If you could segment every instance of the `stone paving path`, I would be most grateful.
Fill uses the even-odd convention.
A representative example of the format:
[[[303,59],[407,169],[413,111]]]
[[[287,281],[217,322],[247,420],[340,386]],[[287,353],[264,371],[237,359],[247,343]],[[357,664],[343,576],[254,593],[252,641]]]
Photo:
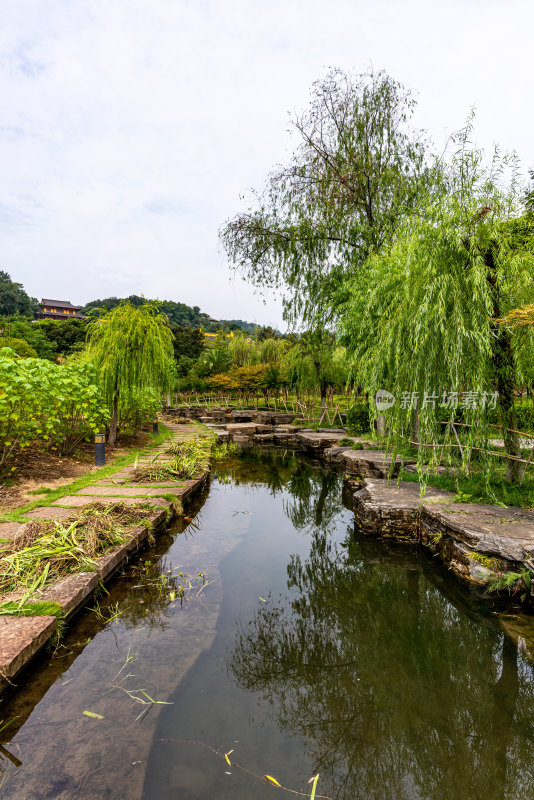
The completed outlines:
[[[119,567],[142,547],[151,529],[165,527],[169,512],[174,516],[176,508],[203,484],[205,475],[193,480],[167,480],[160,483],[141,484],[131,482],[134,469],[154,463],[165,464],[173,457],[166,452],[171,444],[201,439],[213,435],[206,427],[196,424],[179,424],[165,421],[165,426],[170,429],[170,438],[156,447],[148,447],[137,460],[116,473],[79,490],[75,494],[63,496],[49,505],[37,508],[23,515],[29,519],[60,519],[71,515],[74,510],[94,502],[135,504],[149,502],[155,511],[144,524],[132,531],[125,544],[111,549],[97,561],[97,572],[72,574],[50,586],[39,596],[40,600],[56,602],[62,607],[66,618],[83,606],[100,581],[108,580]],[[54,634],[57,620],[52,616],[26,617],[0,616],[0,692],[13,681],[19,671],[29,663]],[[22,526],[21,523],[0,523],[0,538],[13,539]]]

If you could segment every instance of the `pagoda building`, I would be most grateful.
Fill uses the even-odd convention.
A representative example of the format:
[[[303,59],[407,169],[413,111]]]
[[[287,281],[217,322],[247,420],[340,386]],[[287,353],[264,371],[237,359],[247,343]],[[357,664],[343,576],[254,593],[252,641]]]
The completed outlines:
[[[42,299],[40,302],[41,310],[35,313],[35,319],[49,319],[62,320],[70,318],[85,319],[79,312],[84,306],[76,306],[67,301],[47,299]]]

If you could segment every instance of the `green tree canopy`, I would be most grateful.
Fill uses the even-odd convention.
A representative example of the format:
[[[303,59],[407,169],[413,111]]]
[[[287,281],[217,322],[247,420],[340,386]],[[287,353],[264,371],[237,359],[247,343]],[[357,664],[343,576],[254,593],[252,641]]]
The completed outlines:
[[[21,283],[12,281],[9,274],[4,271],[0,271],[0,315],[13,315],[18,314],[33,318],[34,310],[34,305],[38,302],[34,299],[31,299],[25,291]]]
[[[160,314],[157,305],[148,303],[137,307],[125,302],[90,325],[87,358],[95,363],[98,370],[103,391],[111,413],[109,444],[113,446],[116,440],[119,405],[128,412],[129,406],[138,406],[140,391],[152,390],[160,393],[170,389],[175,372],[173,352],[172,334],[166,316]]]
[[[204,349],[204,337],[202,331],[198,329],[184,327],[180,325],[171,325],[171,330],[174,338],[173,343],[174,355],[177,362],[183,356],[192,359],[198,359]]]
[[[44,335],[54,348],[55,353],[60,356],[67,356],[82,349],[85,343],[87,334],[87,321],[73,318],[60,320],[46,319],[37,321],[34,326]]]
[[[468,146],[471,124],[460,135],[460,149],[443,170],[442,183],[414,213],[407,216],[398,230],[392,246],[372,256],[353,283],[351,300],[344,321],[345,337],[358,365],[357,379],[372,396],[380,388],[389,389],[400,401],[386,413],[394,436],[409,438],[415,397],[420,404],[418,415],[425,442],[436,442],[441,419],[454,419],[455,404],[468,401],[465,411],[471,422],[477,421],[471,435],[487,440],[488,405],[496,392],[509,462],[509,478],[517,479],[519,448],[516,435],[505,431],[517,428],[514,407],[514,389],[522,376],[523,351],[532,345],[532,340],[515,341],[511,327],[498,323],[513,307],[534,300],[534,228],[532,216],[524,216],[514,162],[497,154],[489,165],[484,164],[483,153]]]
[[[24,340],[34,349],[38,357],[50,360],[54,360],[57,354],[56,343],[46,335],[46,328],[43,328],[40,323],[35,323],[27,317],[19,315],[12,316],[0,317],[0,331],[2,335]],[[59,325],[68,324],[62,321],[53,324]]]
[[[419,193],[429,176],[425,163],[425,144],[420,131],[412,132],[407,125],[415,104],[410,92],[384,72],[349,75],[335,69],[314,84],[309,108],[292,119],[292,128],[299,142],[290,163],[269,175],[265,192],[256,194],[257,207],[236,216],[221,228],[221,241],[233,263],[254,286],[284,288],[285,318],[292,323],[302,320],[312,329],[336,318],[345,297],[345,282],[364,262],[371,253],[379,251],[397,227],[402,216],[416,205]]]

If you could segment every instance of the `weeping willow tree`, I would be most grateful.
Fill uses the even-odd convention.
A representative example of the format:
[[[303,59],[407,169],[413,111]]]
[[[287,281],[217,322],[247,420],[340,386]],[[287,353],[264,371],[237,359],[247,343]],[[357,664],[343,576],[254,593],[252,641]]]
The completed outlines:
[[[526,326],[534,327],[534,304],[530,304],[516,309],[512,309],[504,319],[499,321],[504,324],[509,323],[517,327]]]
[[[87,357],[97,366],[103,391],[111,413],[108,444],[113,447],[116,441],[119,409],[128,410],[138,402],[140,393],[152,390],[160,396],[162,391],[170,390],[175,373],[172,334],[165,315],[160,314],[157,303],[150,303],[137,307],[125,302],[89,325]]]
[[[289,383],[297,392],[302,391],[315,392],[318,388],[321,398],[321,406],[325,407],[328,389],[345,386],[348,375],[348,365],[345,348],[337,346],[334,335],[328,332],[310,331],[304,333],[287,354],[284,360],[284,364]]]
[[[534,221],[522,204],[516,161],[497,152],[487,166],[481,152],[469,146],[471,122],[458,137],[460,147],[442,172],[442,183],[418,210],[405,219],[388,249],[370,258],[352,285],[352,297],[342,326],[357,364],[357,379],[372,396],[380,389],[390,390],[397,400],[387,412],[386,422],[396,443],[419,437],[426,443],[459,446],[466,469],[474,446],[487,447],[492,406],[497,406],[507,457],[507,479],[517,481],[520,452],[514,404],[514,390],[522,378],[524,355],[533,342],[516,338],[512,327],[498,323],[511,309],[534,300]],[[469,428],[468,442],[463,448],[452,424],[458,417],[458,405]],[[434,448],[430,466],[439,458],[439,448]],[[442,443],[443,422],[447,422]]]
[[[338,319],[339,309],[346,297],[346,282],[372,252],[379,251],[408,209],[415,206],[420,188],[428,183],[430,173],[426,165],[426,144],[422,132],[411,130],[409,124],[415,102],[409,90],[382,71],[353,75],[334,69],[313,85],[311,102],[306,110],[291,118],[291,129],[297,145],[291,160],[271,173],[264,191],[255,194],[256,204],[227,222],[220,231],[221,242],[234,266],[255,286],[284,288],[284,316],[292,325],[303,321],[307,328],[323,329],[325,324]]]

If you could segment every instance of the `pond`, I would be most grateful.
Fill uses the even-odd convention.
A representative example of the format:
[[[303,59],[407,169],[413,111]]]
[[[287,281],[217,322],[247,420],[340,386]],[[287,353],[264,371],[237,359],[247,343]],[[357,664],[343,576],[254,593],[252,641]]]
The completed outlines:
[[[0,750],[0,797],[29,800],[51,798],[154,800],[213,798],[240,800],[310,794],[309,779],[319,772],[317,795],[344,800],[425,800],[521,798],[531,796],[534,785],[534,670],[519,637],[504,633],[508,622],[475,593],[463,588],[426,550],[374,541],[354,529],[353,513],[343,506],[343,477],[291,455],[250,452],[216,466],[209,489],[189,511],[189,517],[158,539],[155,548],[142,554],[100,599],[99,607],[80,614],[54,655],[47,654],[16,694],[2,704],[0,718],[11,725],[1,733],[5,744]],[[265,781],[264,775],[273,776],[289,793]]]

